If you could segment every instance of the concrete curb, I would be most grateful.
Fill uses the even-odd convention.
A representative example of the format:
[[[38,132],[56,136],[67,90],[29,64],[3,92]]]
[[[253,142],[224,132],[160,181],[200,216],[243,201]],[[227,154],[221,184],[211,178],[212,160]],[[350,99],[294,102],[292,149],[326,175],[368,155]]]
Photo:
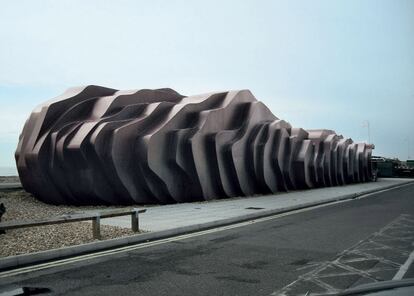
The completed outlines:
[[[21,189],[23,188],[21,183],[0,183],[0,190],[8,190]]]
[[[288,212],[335,202],[345,200],[354,199],[360,196],[404,186],[410,184],[414,184],[411,180],[406,182],[387,186],[381,188],[365,190],[360,192],[335,197],[321,201],[313,202],[277,209],[262,211],[241,216],[204,223],[198,224],[161,231],[141,234],[125,237],[100,241],[79,245],[20,255],[0,258],[0,271],[8,270],[59,259],[62,259],[109,249],[151,241],[157,240],[218,227],[256,219],[275,215]]]

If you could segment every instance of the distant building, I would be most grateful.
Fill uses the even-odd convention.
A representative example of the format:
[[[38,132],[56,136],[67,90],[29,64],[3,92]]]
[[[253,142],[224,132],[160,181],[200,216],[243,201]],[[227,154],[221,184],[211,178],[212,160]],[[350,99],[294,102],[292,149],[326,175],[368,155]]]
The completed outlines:
[[[408,160],[405,162],[400,160],[396,158],[394,159],[377,156],[372,156],[371,160],[373,169],[377,171],[377,177],[414,177],[414,160]]]
[[[372,161],[372,165],[374,169],[377,169],[378,173],[378,177],[396,177],[397,175],[397,170],[401,163],[398,159],[393,159],[377,156],[372,156],[371,161]]]

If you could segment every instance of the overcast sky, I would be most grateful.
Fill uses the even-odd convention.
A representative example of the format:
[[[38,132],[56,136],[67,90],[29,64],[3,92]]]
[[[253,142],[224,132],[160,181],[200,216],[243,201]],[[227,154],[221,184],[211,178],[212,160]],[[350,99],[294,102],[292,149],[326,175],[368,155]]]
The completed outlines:
[[[369,120],[371,128],[371,141],[377,146],[373,154],[406,159],[409,153],[414,158],[414,1],[389,0],[323,1],[152,1],[24,1],[0,0],[0,166],[14,166],[14,152],[22,126],[33,108],[40,103],[61,94],[66,88],[80,85],[95,84],[122,89],[171,87],[183,94],[188,95],[220,90],[249,89],[279,117],[288,121],[294,126],[305,128],[329,128],[356,141],[368,141],[368,132],[363,122]]]

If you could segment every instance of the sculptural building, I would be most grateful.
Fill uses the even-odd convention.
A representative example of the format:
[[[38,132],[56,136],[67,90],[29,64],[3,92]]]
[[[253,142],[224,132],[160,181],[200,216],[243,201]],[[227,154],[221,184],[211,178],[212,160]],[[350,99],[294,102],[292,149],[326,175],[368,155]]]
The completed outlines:
[[[307,130],[292,127],[289,123],[279,119],[247,90],[211,93],[192,96],[183,96],[170,89],[121,91],[97,86],[70,89],[60,96],[37,107],[29,117],[21,134],[15,156],[18,170],[24,188],[42,201],[57,204],[136,204],[185,202],[273,193],[284,191],[369,181],[371,177],[370,159],[372,146],[362,143],[355,143],[350,139],[346,139],[331,130]]]

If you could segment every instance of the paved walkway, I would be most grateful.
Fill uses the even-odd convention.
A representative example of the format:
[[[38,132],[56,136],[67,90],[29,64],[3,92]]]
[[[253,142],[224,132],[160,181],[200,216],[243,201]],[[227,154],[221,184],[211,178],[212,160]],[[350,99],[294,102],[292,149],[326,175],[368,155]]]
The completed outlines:
[[[242,216],[263,211],[276,210],[308,203],[328,200],[345,195],[389,187],[393,185],[402,184],[406,182],[414,182],[414,179],[383,178],[375,182],[348,185],[344,186],[331,187],[277,194],[271,195],[228,199],[206,202],[199,202],[147,207],[147,212],[140,215],[140,228],[144,230],[153,232],[216,221]],[[103,224],[130,228],[131,222],[129,215],[115,218],[102,219],[101,222]]]

